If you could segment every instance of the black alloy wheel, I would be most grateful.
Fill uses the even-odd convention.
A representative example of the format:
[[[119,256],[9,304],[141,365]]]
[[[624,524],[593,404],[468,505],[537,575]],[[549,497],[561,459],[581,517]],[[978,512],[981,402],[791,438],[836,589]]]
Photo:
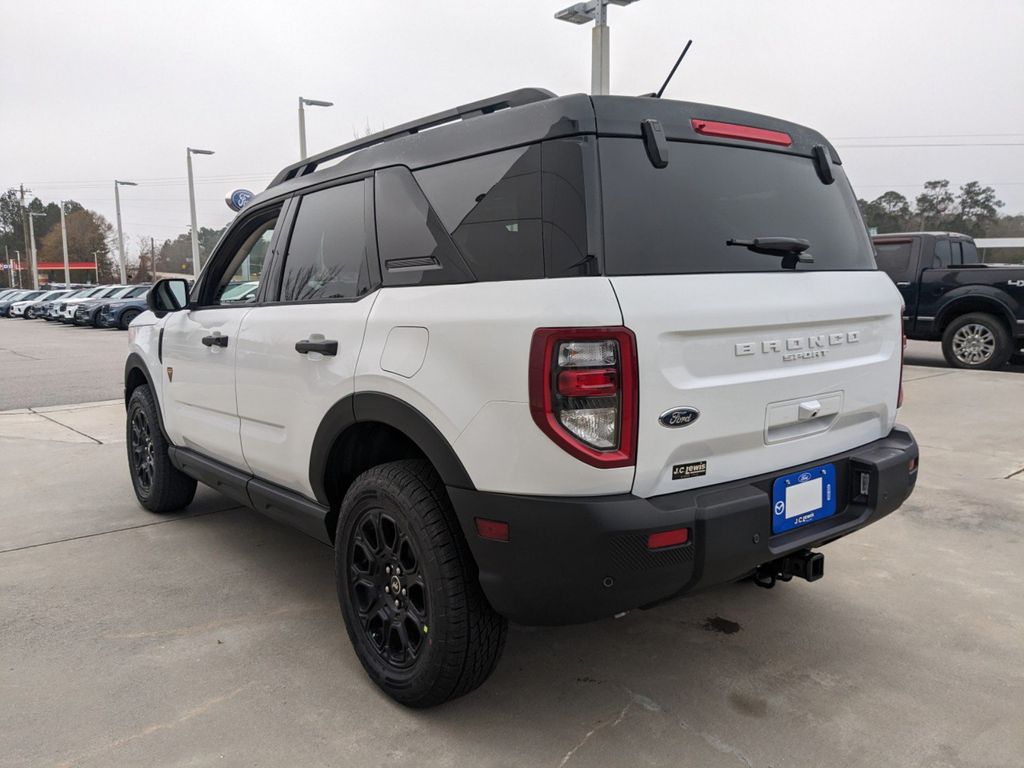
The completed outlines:
[[[405,524],[379,507],[369,507],[362,512],[349,547],[349,582],[350,598],[358,616],[362,631],[370,646],[387,665],[398,669],[404,669],[414,665],[429,633],[430,621],[425,576],[421,568],[416,544]]]
[[[196,480],[184,474],[174,466],[170,458],[169,445],[160,425],[158,407],[148,385],[140,385],[133,390],[128,400],[126,423],[126,437],[129,472],[138,501],[145,508],[153,512],[164,513],[177,511],[187,506],[194,497],[197,485]]]
[[[431,707],[463,695],[479,687],[495,668],[507,637],[507,621],[492,609],[480,587],[478,571],[457,523],[445,486],[428,461],[413,459],[381,464],[363,472],[349,486],[341,506],[335,540],[337,590],[348,635],[364,669],[375,684],[395,700],[409,707]]]

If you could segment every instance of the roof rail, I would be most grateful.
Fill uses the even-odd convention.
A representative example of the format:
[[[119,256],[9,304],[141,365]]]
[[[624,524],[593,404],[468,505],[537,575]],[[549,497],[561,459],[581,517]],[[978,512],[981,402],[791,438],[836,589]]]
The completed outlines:
[[[275,186],[291,179],[313,173],[321,164],[360,150],[444,124],[468,119],[500,110],[555,98],[555,94],[545,89],[535,88],[524,88],[494,96],[417,119],[353,141],[315,155],[285,168],[273,179],[268,188]]]

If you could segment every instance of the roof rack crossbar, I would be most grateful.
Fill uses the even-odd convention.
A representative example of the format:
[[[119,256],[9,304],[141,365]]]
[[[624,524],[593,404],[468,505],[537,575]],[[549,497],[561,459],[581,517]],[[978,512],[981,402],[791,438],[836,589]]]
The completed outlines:
[[[268,187],[272,187],[294,178],[313,173],[322,164],[360,150],[444,124],[473,118],[503,109],[521,106],[553,98],[555,94],[545,89],[535,88],[524,88],[498,95],[423,117],[370,135],[317,154],[287,167],[278,173]]]

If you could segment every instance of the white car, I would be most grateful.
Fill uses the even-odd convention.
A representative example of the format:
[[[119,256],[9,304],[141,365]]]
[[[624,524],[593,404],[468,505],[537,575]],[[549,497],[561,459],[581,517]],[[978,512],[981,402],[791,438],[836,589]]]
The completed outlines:
[[[10,312],[11,317],[27,317],[26,310],[31,306],[38,303],[58,299],[73,292],[71,289],[64,289],[46,292],[35,298],[16,302],[11,305]]]
[[[99,287],[89,295],[82,294],[72,299],[60,302],[58,306],[57,319],[66,323],[74,323],[74,315],[78,305],[83,302],[93,299],[111,299],[118,298],[133,287],[129,285],[108,285]]]
[[[506,638],[507,623],[565,624],[598,619],[748,576],[765,588],[796,576],[813,582],[823,575],[822,547],[887,516],[909,497],[917,478],[918,446],[896,421],[902,386],[901,299],[892,281],[875,267],[872,247],[838,154],[817,131],[778,119],[714,106],[642,97],[565,96],[525,89],[440,113],[337,148],[286,168],[230,224],[189,295],[184,280],[160,280],[130,328],[125,378],[129,470],[140,505],[161,514],[188,506],[199,480],[334,547],[336,588],[349,638],[372,681],[408,706],[431,706],[472,691],[495,669]],[[221,302],[222,290],[248,270],[261,276],[254,303]]]

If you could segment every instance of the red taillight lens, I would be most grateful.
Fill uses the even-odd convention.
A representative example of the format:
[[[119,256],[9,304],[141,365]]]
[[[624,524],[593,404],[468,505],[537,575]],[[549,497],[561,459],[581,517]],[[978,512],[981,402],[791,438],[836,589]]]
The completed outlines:
[[[686,528],[680,528],[648,535],[648,549],[660,549],[685,544],[689,539],[689,530]]]
[[[629,466],[635,463],[637,396],[637,366],[635,337],[629,329],[622,327],[606,328],[541,328],[534,332],[531,348],[529,379],[531,413],[536,423],[552,440],[569,453],[591,465],[605,468]]]
[[[790,147],[793,141],[790,136],[783,132],[747,126],[700,119],[691,119],[691,125],[697,134],[750,141]]]
[[[611,397],[616,395],[618,391],[618,375],[616,369],[612,368],[602,369],[571,369],[563,370],[558,374],[557,385],[558,394],[564,397]]]

